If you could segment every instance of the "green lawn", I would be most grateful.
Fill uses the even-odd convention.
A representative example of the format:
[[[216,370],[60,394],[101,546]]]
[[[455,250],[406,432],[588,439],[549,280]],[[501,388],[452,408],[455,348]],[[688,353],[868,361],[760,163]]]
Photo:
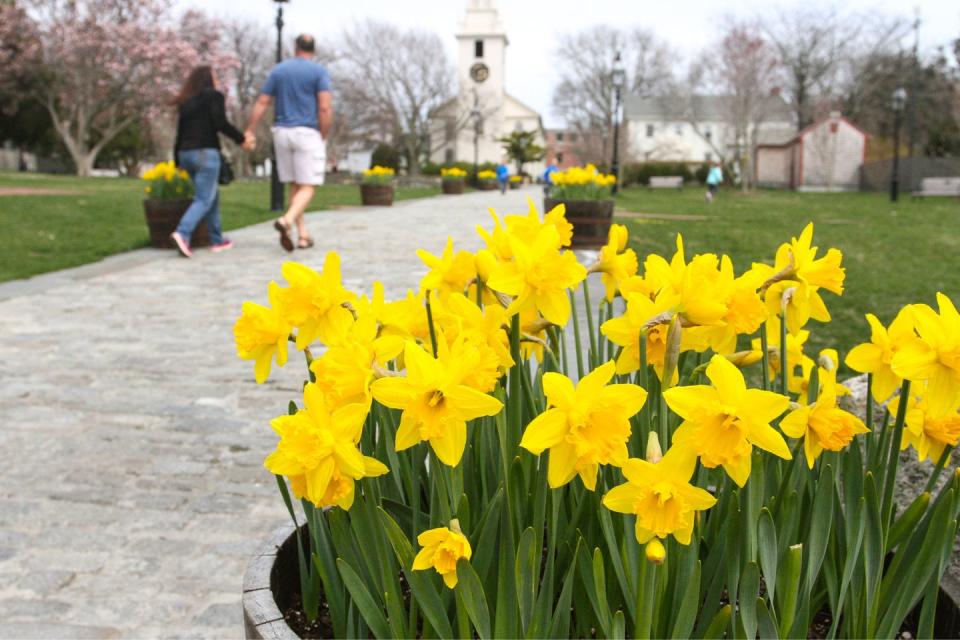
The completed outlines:
[[[131,179],[66,177],[34,174],[0,173],[0,190],[7,188],[54,189],[73,192],[68,195],[0,195],[0,234],[3,249],[0,253],[0,282],[88,263],[110,255],[146,246],[148,238],[142,203],[143,198],[142,183]],[[276,215],[269,211],[269,182],[235,182],[221,190],[223,226],[227,231],[270,219]],[[359,189],[354,185],[327,185],[319,188],[311,206],[312,210],[360,204]],[[398,200],[439,194],[438,188],[399,188],[396,195]]]
[[[676,232],[682,233],[688,258],[697,253],[715,252],[729,254],[739,275],[754,261],[772,262],[777,246],[798,234],[809,221],[815,222],[815,244],[823,250],[835,246],[843,252],[846,271],[845,293],[840,298],[828,292],[822,293],[834,320],[827,326],[812,321],[807,327],[812,330],[810,355],[823,346],[837,346],[843,354],[853,345],[869,338],[869,330],[863,314],[871,311],[887,324],[904,304],[919,302],[935,305],[935,293],[942,290],[960,305],[960,200],[939,198],[915,201],[907,195],[894,205],[884,193],[815,194],[765,190],[749,194],[724,189],[712,205],[705,204],[701,188],[678,191],[631,188],[619,194],[617,210],[664,215],[659,218],[620,216],[619,221],[629,226],[632,245],[641,259],[653,252],[669,257],[674,252]],[[690,219],[665,219],[672,215],[697,217]]]

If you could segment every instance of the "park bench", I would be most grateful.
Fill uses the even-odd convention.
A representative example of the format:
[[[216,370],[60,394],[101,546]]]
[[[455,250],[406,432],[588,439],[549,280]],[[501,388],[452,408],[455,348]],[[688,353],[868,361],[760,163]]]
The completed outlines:
[[[941,196],[952,197],[960,197],[960,177],[933,177],[921,179],[920,189],[912,193],[913,197]]]
[[[682,189],[684,180],[682,176],[651,176],[649,180],[649,186],[651,189],[660,188],[667,188]]]

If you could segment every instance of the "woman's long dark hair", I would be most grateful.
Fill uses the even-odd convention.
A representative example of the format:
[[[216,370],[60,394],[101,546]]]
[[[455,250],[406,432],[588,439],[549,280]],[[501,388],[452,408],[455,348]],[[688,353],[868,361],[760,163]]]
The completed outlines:
[[[194,68],[190,73],[179,92],[172,102],[173,105],[179,106],[202,91],[205,88],[215,88],[212,69],[209,65],[202,65]]]

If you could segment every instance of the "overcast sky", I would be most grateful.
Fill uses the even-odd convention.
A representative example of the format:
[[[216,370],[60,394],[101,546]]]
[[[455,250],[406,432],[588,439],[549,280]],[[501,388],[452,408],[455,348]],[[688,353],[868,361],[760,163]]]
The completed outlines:
[[[588,0],[501,0],[497,3],[511,43],[507,51],[507,91],[540,112],[547,127],[560,124],[550,109],[552,89],[558,79],[552,54],[557,35],[597,23],[648,28],[684,55],[691,56],[716,37],[718,24],[726,13],[744,16],[798,6],[796,0],[751,0],[728,2],[712,0]],[[430,30],[441,36],[455,61],[454,36],[467,3],[463,0],[292,0],[285,5],[285,36],[306,31],[322,38],[330,36],[357,19],[375,17],[399,25]],[[956,0],[924,0],[914,3],[904,0],[846,0],[843,4],[848,11],[870,11],[912,19],[914,6],[919,6],[922,24],[920,31],[921,49],[927,51],[960,37],[960,2]],[[269,0],[178,0],[179,7],[202,8],[216,16],[244,15],[272,26],[276,5]],[[802,6],[841,6],[819,0],[803,0]]]

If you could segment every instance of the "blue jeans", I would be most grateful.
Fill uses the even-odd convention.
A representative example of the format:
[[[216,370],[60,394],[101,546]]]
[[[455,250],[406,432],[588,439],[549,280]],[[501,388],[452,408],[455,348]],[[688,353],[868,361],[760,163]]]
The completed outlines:
[[[187,171],[194,183],[195,195],[192,203],[182,217],[176,230],[188,243],[195,229],[201,220],[206,220],[211,243],[215,245],[223,242],[220,214],[218,181],[221,161],[219,151],[213,148],[179,151],[178,165]]]

